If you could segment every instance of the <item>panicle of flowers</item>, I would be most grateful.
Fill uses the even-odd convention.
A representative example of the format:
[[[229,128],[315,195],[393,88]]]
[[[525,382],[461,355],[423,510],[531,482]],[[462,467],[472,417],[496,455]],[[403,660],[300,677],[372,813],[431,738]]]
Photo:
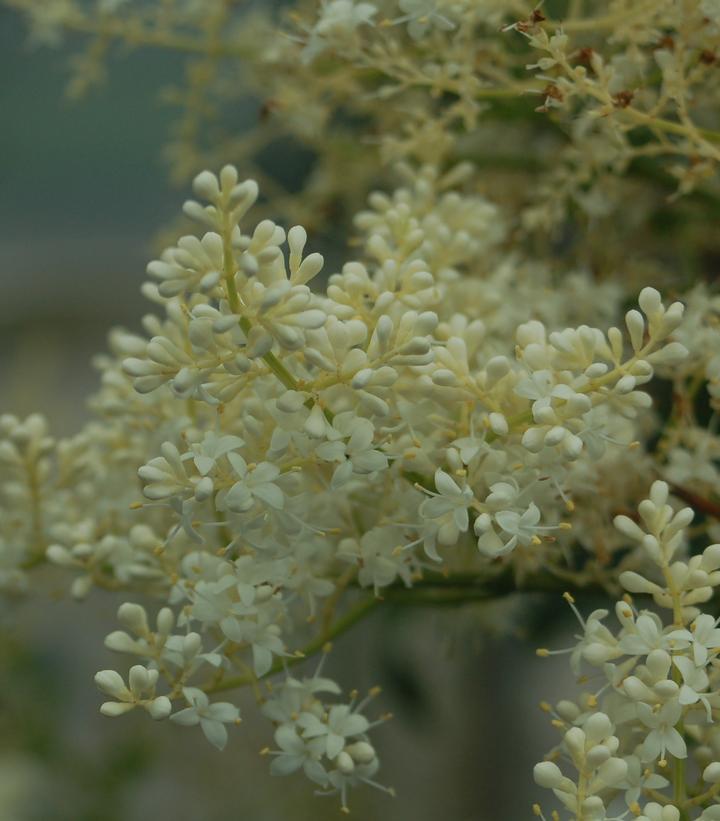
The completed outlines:
[[[55,440],[43,416],[0,416],[0,590],[17,594],[30,588],[30,570],[46,561],[66,573],[75,599],[106,589],[128,593],[105,648],[125,658],[129,669],[98,672],[103,714],[115,718],[139,707],[154,719],[199,729],[213,747],[224,750],[241,714],[228,692],[248,686],[272,727],[271,774],[303,772],[322,794],[335,794],[346,812],[350,787],[377,786],[378,756],[366,703],[326,677],[293,677],[289,670],[383,601],[421,596],[452,572],[502,590],[536,579],[625,588],[612,630],[602,608],[584,618],[569,660],[574,673],[595,668],[578,700],[544,706],[563,737],[534,775],[575,821],[720,821],[719,630],[709,605],[720,580],[720,544],[691,552],[691,508],[674,509],[670,493],[717,518],[720,390],[720,302],[709,285],[684,283],[707,273],[718,202],[720,5],[717,0],[572,2],[562,14],[519,0],[341,0],[291,4],[147,0],[1,0],[27,14],[35,41],[55,43],[68,31],[86,44],[73,58],[71,95],[100,80],[114,48],[160,47],[182,54],[184,76],[169,95],[182,120],[167,153],[179,181],[195,177],[183,213],[194,226],[149,263],[143,293],[152,305],[139,332],[112,330],[107,353],[94,359],[102,384],[89,402],[94,419],[72,438]],[[288,143],[314,158],[299,195],[267,169],[267,147]],[[328,272],[308,233],[352,234],[353,259]],[[248,139],[225,114],[261,100],[257,128]],[[653,409],[654,377],[672,384],[670,415]],[[242,180],[233,164],[213,173],[230,156],[274,194],[266,204],[255,179]],[[663,300],[660,291],[670,280],[679,300]],[[659,476],[637,513],[649,476]],[[665,207],[686,210],[668,221]],[[700,523],[713,539],[719,526]]]
[[[585,619],[575,610],[581,627],[577,645],[571,649],[571,667],[578,675],[583,665],[594,669],[593,675],[581,678],[596,689],[584,693],[579,702],[563,701],[554,708],[544,705],[563,737],[557,748],[534,769],[537,784],[552,790],[572,819],[614,819],[628,816],[675,821],[682,818],[710,820],[719,817],[720,764],[716,759],[718,692],[717,654],[720,650],[720,633],[715,616],[703,611],[720,582],[720,545],[712,544],[697,555],[689,555],[686,531],[694,512],[688,507],[675,510],[669,502],[669,485],[656,480],[648,497],[638,506],[639,520],[620,514],[614,524],[633,548],[628,563],[638,568],[621,572],[619,582],[630,594],[650,596],[660,611],[638,608],[628,594],[614,607],[619,629],[615,632],[603,623],[609,611],[599,609]],[[695,782],[684,762],[692,755],[698,767]],[[575,609],[573,598],[566,593],[567,602]],[[538,654],[546,656],[553,652],[543,649]],[[663,792],[672,786],[672,796]]]
[[[250,221],[259,188],[228,166],[196,176],[184,213],[200,226],[200,237],[187,235],[150,264],[144,292],[156,311],[143,319],[143,333],[112,332],[109,353],[96,359],[103,381],[91,404],[97,418],[75,437],[53,444],[42,421],[5,418],[0,456],[9,464],[3,499],[23,526],[3,531],[2,558],[15,569],[43,557],[70,573],[72,594],[81,599],[96,588],[120,589],[161,602],[152,620],[137,601],[123,604],[105,646],[129,659],[130,671],[103,670],[96,683],[108,697],[102,712],[117,717],[140,705],[152,717],[201,730],[211,745],[223,749],[240,708],[215,696],[247,685],[264,704],[272,679],[361,615],[381,597],[405,593],[448,568],[487,578],[565,572],[574,537],[575,499],[596,495],[601,482],[621,465],[628,486],[641,483],[648,461],[626,455],[657,431],[646,387],[656,370],[675,375],[688,353],[676,336],[684,313],[681,302],[664,304],[657,289],[644,288],[621,328],[586,324],[595,315],[618,316],[621,292],[594,287],[582,271],[568,278],[568,291],[535,305],[549,274],[502,248],[506,225],[501,210],[465,188],[468,168],[403,170],[408,184],[391,195],[373,194],[369,209],[358,216],[359,256],[328,277],[325,291],[308,288],[324,266],[301,225],[286,229],[268,219]],[[324,792],[338,793],[345,808],[348,788],[374,781],[379,760],[366,735],[369,725],[356,701],[328,706],[311,699],[295,718],[275,720],[276,773],[302,769]],[[609,552],[624,547],[581,510],[581,579],[611,576],[594,546],[597,538]],[[693,566],[681,606],[684,613],[710,590]],[[607,506],[628,502],[622,488],[604,492]],[[643,569],[636,549],[626,573]]]

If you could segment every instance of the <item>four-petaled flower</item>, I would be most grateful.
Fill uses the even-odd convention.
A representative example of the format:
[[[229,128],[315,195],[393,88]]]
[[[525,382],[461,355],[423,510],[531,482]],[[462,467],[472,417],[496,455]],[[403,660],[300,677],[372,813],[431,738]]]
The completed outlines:
[[[207,740],[219,750],[223,750],[227,743],[228,735],[225,723],[239,723],[239,709],[229,702],[218,702],[211,704],[206,693],[198,688],[186,687],[183,692],[189,706],[170,716],[170,720],[185,726],[194,726],[199,724]]]

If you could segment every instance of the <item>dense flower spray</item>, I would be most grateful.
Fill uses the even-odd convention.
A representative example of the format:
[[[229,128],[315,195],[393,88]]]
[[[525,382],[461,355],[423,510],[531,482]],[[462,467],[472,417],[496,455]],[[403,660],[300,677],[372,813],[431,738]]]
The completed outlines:
[[[242,61],[245,92],[264,94],[256,140],[220,133],[212,147],[181,140],[169,151],[179,176],[192,178],[193,197],[182,207],[188,231],[149,263],[143,291],[152,307],[137,334],[117,327],[96,363],[101,385],[89,404],[93,418],[77,435],[57,441],[43,416],[0,416],[0,589],[11,595],[32,590],[35,566],[48,563],[66,572],[70,594],[81,601],[94,590],[123,591],[127,598],[105,643],[118,662],[96,674],[103,715],[117,718],[133,710],[201,734],[218,750],[244,737],[236,691],[249,687],[267,724],[266,758],[272,775],[303,774],[316,792],[337,796],[344,812],[356,786],[386,790],[379,754],[387,727],[379,691],[345,693],[332,676],[331,641],[384,603],[473,601],[511,592],[587,590],[616,598],[617,631],[606,625],[606,609],[584,616],[570,664],[596,670],[579,699],[545,706],[563,740],[534,771],[538,785],[552,790],[565,816],[578,821],[712,821],[720,818],[720,740],[717,736],[719,634],[711,601],[720,576],[719,536],[720,299],[702,277],[703,242],[683,262],[683,277],[670,277],[666,265],[692,231],[681,217],[669,244],[653,226],[652,185],[664,185],[663,208],[718,211],[716,49],[720,47],[720,12],[709,2],[570,3],[562,21],[518,0],[389,0],[304,2],[277,28],[264,10],[220,1],[164,0],[137,13],[133,1],[8,0],[30,14],[35,39],[52,40],[71,30],[91,38],[71,88],[79,91],[112,41],[178,50],[194,61],[196,85],[177,92],[185,117],[179,133],[198,136],[203,118],[236,102],[235,68]],[[287,133],[318,154],[301,196],[285,192],[254,163],[262,147]],[[352,259],[328,271],[312,238],[346,228]]]

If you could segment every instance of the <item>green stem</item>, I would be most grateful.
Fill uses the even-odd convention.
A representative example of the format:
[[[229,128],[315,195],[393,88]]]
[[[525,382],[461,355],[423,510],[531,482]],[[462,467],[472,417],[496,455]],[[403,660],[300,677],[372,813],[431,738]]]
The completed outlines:
[[[271,667],[264,679],[271,677],[289,667],[293,666],[318,653],[330,641],[348,630],[367,615],[382,602],[379,598],[369,597],[359,602],[332,625],[304,647],[294,656],[277,660]],[[204,689],[208,693],[220,692],[253,684],[258,680],[254,674],[246,674],[225,679]]]
[[[235,275],[235,262],[232,248],[231,235],[232,231],[229,214],[225,211],[223,230],[223,271],[229,305],[233,313],[241,314],[242,306],[236,287],[234,279]],[[268,352],[262,357],[264,361],[285,387],[291,390],[298,390],[298,383],[292,375],[273,352]],[[253,326],[247,317],[241,316],[239,325],[247,337]]]
[[[457,606],[495,599],[513,592],[538,593],[559,593],[567,587],[563,582],[547,574],[531,579],[520,588],[516,585],[510,572],[505,572],[489,580],[472,574],[461,574],[444,578],[422,580],[410,589],[400,585],[392,585],[383,589],[379,597],[372,596],[361,599],[340,618],[307,644],[294,656],[278,659],[263,678],[267,679],[317,654],[330,641],[348,631],[380,605],[391,604],[402,606]],[[258,679],[253,673],[225,678],[217,683],[210,683],[202,688],[209,694],[254,685]],[[589,584],[586,593],[606,592]]]

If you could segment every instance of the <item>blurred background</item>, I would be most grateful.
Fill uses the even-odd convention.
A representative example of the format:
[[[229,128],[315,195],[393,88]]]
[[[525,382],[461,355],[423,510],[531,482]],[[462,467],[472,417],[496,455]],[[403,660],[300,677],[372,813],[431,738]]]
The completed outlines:
[[[67,99],[65,66],[73,50],[72,38],[53,49],[31,47],[23,22],[12,11],[0,10],[0,412],[47,414],[55,436],[75,433],[86,419],[85,398],[96,385],[90,357],[104,348],[107,330],[115,324],[137,329],[146,306],[139,292],[147,260],[157,252],[156,236],[176,215],[187,190],[172,188],[160,153],[173,113],[157,99],[182,66],[174,55],[143,51],[114,62],[104,88],[77,103]],[[0,821],[226,821],[231,818],[268,821],[340,818],[337,799],[313,799],[303,777],[272,780],[258,751],[271,741],[267,723],[253,720],[251,709],[223,755],[214,751],[195,730],[155,725],[135,712],[119,722],[102,718],[92,675],[112,661],[101,640],[115,625],[116,600],[104,593],[80,605],[68,601],[59,581],[48,577],[45,588],[25,601],[3,603],[0,612]],[[441,612],[385,608],[338,643],[330,662],[333,677],[363,689],[380,684],[385,693],[376,703],[378,713],[390,710],[396,717],[376,733],[383,766],[380,779],[397,790],[396,801],[367,789],[351,796],[352,818],[428,821],[521,821],[532,817],[532,766],[555,741],[537,701],[575,692],[564,662],[536,659],[533,623],[548,624],[548,603],[508,601]],[[569,639],[558,634],[553,641],[561,646]]]
[[[102,349],[108,328],[114,324],[137,326],[145,307],[139,292],[145,265],[153,252],[153,236],[176,214],[182,194],[170,188],[160,154],[172,112],[158,102],[159,92],[180,68],[176,55],[148,51],[132,55],[109,73],[105,88],[76,103],[66,97],[67,64],[75,46],[71,37],[60,47],[51,49],[31,45],[25,22],[11,10],[0,9],[0,271],[2,290],[0,305],[0,364],[5,410],[22,415],[52,405],[54,431],[63,434],[76,430],[82,422],[83,398],[94,384],[90,355]]]

